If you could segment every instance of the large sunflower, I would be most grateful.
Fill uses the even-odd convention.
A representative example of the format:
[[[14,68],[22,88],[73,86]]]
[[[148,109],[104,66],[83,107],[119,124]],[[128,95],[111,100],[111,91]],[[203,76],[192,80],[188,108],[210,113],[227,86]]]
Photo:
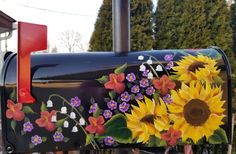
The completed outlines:
[[[198,140],[205,136],[207,138],[213,134],[215,130],[219,128],[219,126],[223,124],[222,119],[226,116],[222,113],[224,112],[223,106],[225,101],[222,101],[222,92],[221,88],[217,87],[212,88],[208,82],[204,87],[200,82],[196,82],[192,81],[189,86],[183,83],[181,87],[178,91],[173,90],[171,91],[173,102],[167,106],[170,113],[170,117],[174,123],[174,129],[182,131],[182,137],[185,142],[189,138],[193,140],[194,143],[197,143]]]
[[[191,82],[193,80],[203,80],[210,83],[212,82],[214,77],[218,75],[220,71],[216,66],[216,61],[209,57],[201,55],[198,55],[195,57],[191,55],[187,55],[189,56],[182,57],[184,58],[178,62],[175,62],[179,65],[172,68],[176,71],[175,74],[180,76],[179,77],[178,80],[183,81],[181,82],[187,83]]]
[[[144,101],[141,101],[137,100],[138,106],[132,105],[132,107],[131,114],[125,114],[127,118],[127,124],[128,128],[132,131],[132,137],[133,139],[137,139],[137,143],[138,142],[146,143],[149,139],[151,135],[155,135],[155,136],[160,138],[161,137],[160,132],[164,130],[168,130],[169,128],[169,119],[167,116],[167,109],[162,99],[159,99],[159,102],[155,102],[146,97],[145,96]]]

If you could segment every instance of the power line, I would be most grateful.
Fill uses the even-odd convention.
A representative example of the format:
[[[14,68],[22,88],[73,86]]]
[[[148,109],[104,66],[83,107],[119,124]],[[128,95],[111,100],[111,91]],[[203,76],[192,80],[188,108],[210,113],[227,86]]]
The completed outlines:
[[[41,10],[42,11],[55,13],[69,15],[78,16],[85,17],[89,17],[96,18],[97,16],[83,14],[79,14],[67,12],[53,10],[47,9],[36,7],[31,6],[23,4],[17,4],[17,5],[33,9]]]

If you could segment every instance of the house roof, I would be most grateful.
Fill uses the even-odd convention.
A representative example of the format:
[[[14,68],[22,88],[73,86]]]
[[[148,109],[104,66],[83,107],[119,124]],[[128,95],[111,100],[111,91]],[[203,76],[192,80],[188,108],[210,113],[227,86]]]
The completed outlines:
[[[14,30],[13,29],[13,25],[12,24],[17,21],[3,12],[1,10],[0,12],[0,34],[3,33],[10,31]]]

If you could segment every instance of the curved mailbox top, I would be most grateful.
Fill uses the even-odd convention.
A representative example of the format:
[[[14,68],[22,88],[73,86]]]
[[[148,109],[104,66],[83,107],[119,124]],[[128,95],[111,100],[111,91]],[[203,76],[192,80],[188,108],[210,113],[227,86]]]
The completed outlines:
[[[221,144],[230,142],[231,85],[230,68],[227,59],[221,50],[211,48],[199,50],[174,50],[131,52],[127,55],[117,55],[108,52],[100,53],[66,54],[36,54],[31,56],[32,94],[37,100],[35,104],[21,104],[16,102],[16,56],[13,54],[8,57],[3,67],[1,78],[1,92],[3,139],[8,151],[21,152],[68,150],[79,149],[94,149],[128,147],[153,147],[172,146],[180,144]]]

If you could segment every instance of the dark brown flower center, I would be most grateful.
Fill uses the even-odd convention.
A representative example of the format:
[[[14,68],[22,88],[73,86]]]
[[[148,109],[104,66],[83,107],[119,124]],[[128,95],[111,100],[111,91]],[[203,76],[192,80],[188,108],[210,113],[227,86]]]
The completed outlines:
[[[207,63],[197,61],[193,63],[188,67],[188,71],[194,72],[198,69],[200,68],[204,68],[206,66],[203,66]]]
[[[184,112],[183,110],[185,120],[190,124],[194,126],[200,126],[205,123],[208,119],[211,113],[209,107],[204,101],[197,99],[192,99],[191,101],[187,103],[184,107]]]
[[[143,117],[140,121],[142,122],[154,124],[154,117],[155,119],[154,115],[150,115],[152,114],[148,115],[147,115]]]

